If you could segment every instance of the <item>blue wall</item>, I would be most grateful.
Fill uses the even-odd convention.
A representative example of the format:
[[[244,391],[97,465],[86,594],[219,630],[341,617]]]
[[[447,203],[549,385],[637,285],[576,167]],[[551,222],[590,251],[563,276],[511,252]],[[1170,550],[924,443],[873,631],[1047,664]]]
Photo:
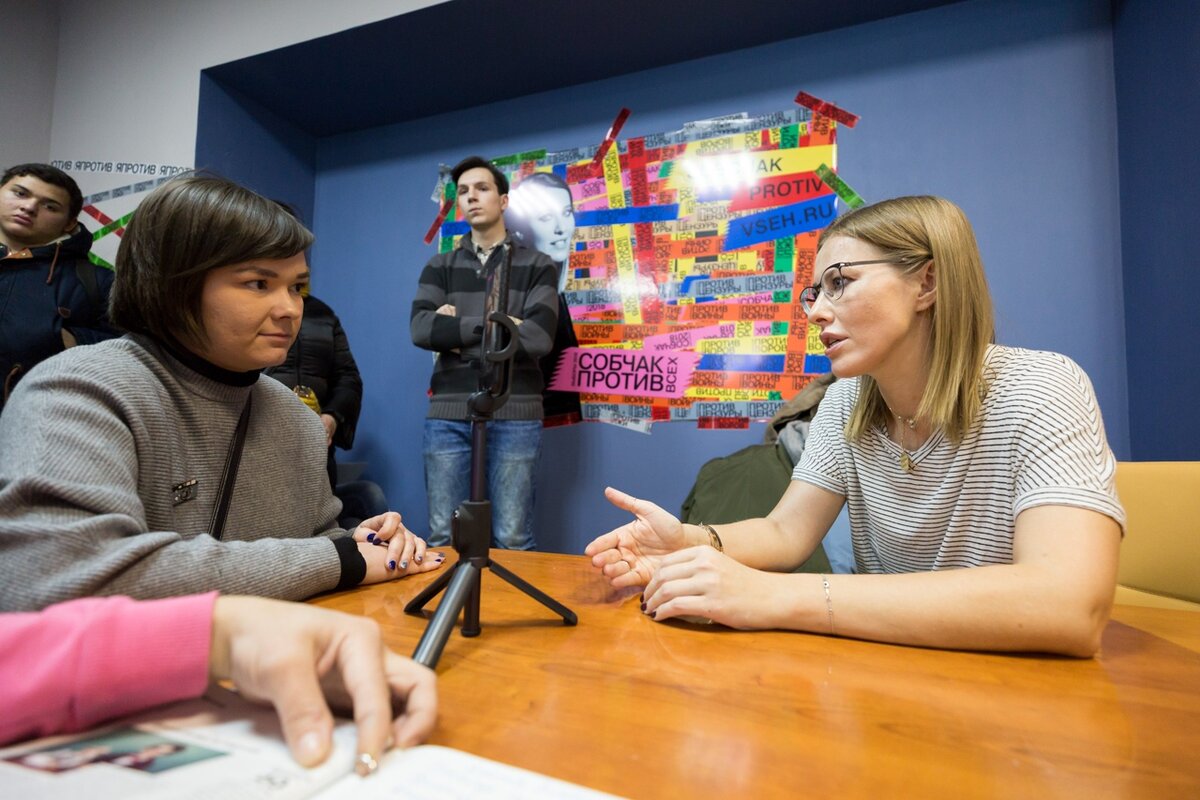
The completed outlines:
[[[960,204],[975,224],[997,307],[1000,342],[1067,353],[1091,374],[1118,458],[1130,457],[1126,376],[1112,30],[1108,4],[1078,0],[1036,4],[979,0],[402,124],[321,139],[316,149],[314,292],[339,310],[363,373],[367,393],[353,460],[364,460],[414,530],[425,531],[426,513],[420,443],[431,355],[410,345],[407,320],[420,269],[434,251],[421,240],[437,209],[429,199],[438,166],[475,151],[490,156],[537,148],[561,149],[599,140],[621,105],[634,112],[622,136],[676,129],[689,120],[738,111],[757,113],[787,108],[800,87],[863,115],[857,128],[839,133],[841,174],[868,200],[910,193],[939,193]],[[761,440],[762,426],[739,432],[702,432],[687,424],[656,424],[650,437],[600,424],[547,430],[539,483],[537,531],[545,549],[577,553],[591,537],[627,520],[601,498],[604,485],[613,484],[677,511],[703,461]]]
[[[207,122],[197,140],[195,167],[199,170],[209,170],[238,181],[262,195],[290,203],[305,221],[313,220],[314,167],[316,139],[275,115],[250,98],[224,86],[202,72],[200,79],[198,118]]]
[[[1125,267],[1125,322],[1132,456],[1138,460],[1195,460],[1200,458],[1200,414],[1195,413],[1200,391],[1200,315],[1194,310],[1200,301],[1200,273],[1195,232],[1200,221],[1200,158],[1195,137],[1200,128],[1200,8],[1191,0],[1128,1],[1114,4],[1114,50],[1117,60],[1116,91],[1121,111],[1119,120],[1122,229],[1122,254]]]

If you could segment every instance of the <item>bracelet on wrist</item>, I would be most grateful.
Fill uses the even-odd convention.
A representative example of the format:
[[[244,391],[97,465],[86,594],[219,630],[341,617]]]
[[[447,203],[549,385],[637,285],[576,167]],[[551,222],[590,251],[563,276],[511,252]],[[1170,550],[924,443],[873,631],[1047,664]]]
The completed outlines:
[[[708,533],[709,541],[709,545],[711,546],[719,552],[723,552],[723,543],[719,535],[713,526],[703,522],[697,524]]]

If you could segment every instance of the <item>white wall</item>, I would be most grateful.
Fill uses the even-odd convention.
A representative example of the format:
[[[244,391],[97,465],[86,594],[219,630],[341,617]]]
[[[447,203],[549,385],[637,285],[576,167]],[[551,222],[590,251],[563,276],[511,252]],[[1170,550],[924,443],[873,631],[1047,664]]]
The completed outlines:
[[[53,120],[48,151],[49,159],[105,163],[126,162],[191,166],[194,152],[200,69],[417,10],[443,0],[251,0],[55,0],[61,11],[58,46],[57,90],[53,92]],[[88,168],[70,170],[86,194],[129,183],[129,177]],[[6,43],[10,40],[5,22],[10,6],[24,16],[44,13],[39,7],[56,3],[0,1],[5,11],[0,20]],[[6,63],[4,84],[11,83]],[[4,104],[6,118],[12,107]]]
[[[0,31],[3,37],[3,45],[0,50],[0,111],[3,115],[3,131],[0,137],[0,169],[19,163],[48,161],[50,154],[53,99],[57,65],[59,30],[59,0],[0,0]]]

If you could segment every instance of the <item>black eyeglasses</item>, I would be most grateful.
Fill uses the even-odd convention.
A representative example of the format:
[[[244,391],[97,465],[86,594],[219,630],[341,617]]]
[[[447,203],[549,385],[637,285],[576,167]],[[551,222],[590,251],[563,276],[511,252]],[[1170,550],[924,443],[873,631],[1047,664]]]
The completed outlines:
[[[832,264],[824,270],[818,283],[805,288],[800,293],[799,297],[802,308],[806,315],[811,315],[813,308],[819,297],[823,294],[831,302],[840,299],[847,282],[842,273],[842,268],[875,264],[895,264],[893,260],[863,260],[865,261],[842,262]]]

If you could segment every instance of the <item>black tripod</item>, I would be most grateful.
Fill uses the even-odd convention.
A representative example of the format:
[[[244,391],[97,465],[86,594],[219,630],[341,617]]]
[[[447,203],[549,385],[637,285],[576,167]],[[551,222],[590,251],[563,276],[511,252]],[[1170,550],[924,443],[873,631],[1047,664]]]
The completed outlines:
[[[508,398],[511,379],[511,362],[518,345],[516,325],[506,313],[509,275],[511,271],[511,248],[505,243],[506,259],[503,269],[496,270],[488,276],[487,329],[483,338],[483,355],[480,367],[479,389],[468,400],[472,430],[471,486],[470,499],[461,504],[452,517],[452,544],[460,558],[453,568],[441,575],[405,606],[405,613],[419,613],[428,601],[445,588],[446,592],[413,653],[414,660],[430,668],[435,668],[459,614],[463,613],[462,636],[477,637],[481,631],[479,614],[482,570],[489,567],[496,575],[561,616],[565,625],[576,625],[577,617],[571,610],[491,559],[490,546],[492,531],[491,503],[487,495],[486,455],[487,451],[487,422]]]

